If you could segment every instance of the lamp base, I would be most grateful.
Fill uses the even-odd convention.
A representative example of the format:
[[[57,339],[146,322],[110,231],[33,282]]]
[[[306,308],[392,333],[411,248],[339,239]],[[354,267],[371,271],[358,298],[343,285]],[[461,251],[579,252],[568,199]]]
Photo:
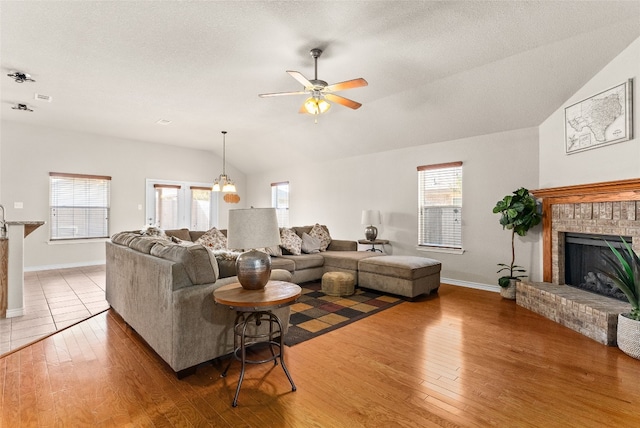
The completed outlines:
[[[372,225],[371,225],[365,228],[365,236],[366,240],[371,241],[372,241],[376,240],[378,231],[376,227]]]
[[[263,252],[255,250],[250,250],[239,255],[236,261],[236,272],[238,281],[244,289],[251,290],[258,290],[263,289],[269,280],[271,272],[271,259],[269,255]]]

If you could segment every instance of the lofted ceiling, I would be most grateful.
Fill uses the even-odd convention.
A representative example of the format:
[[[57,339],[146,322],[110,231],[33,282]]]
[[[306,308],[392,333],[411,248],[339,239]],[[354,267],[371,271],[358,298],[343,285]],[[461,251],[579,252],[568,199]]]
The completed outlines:
[[[1,118],[7,120],[143,141],[202,149],[222,156],[221,130],[227,130],[227,161],[246,173],[275,169],[278,165],[335,159],[539,125],[558,107],[634,40],[640,36],[640,1],[295,1],[28,1],[0,1]],[[296,70],[312,80],[314,71],[309,49],[319,47],[325,50],[318,62],[318,77],[330,84],[360,77],[367,79],[369,86],[338,93],[363,104],[359,111],[336,105],[314,125],[313,117],[297,113],[305,96],[258,98],[259,93],[301,90],[302,86],[284,71]],[[31,74],[37,83],[16,84],[6,74],[18,70]],[[27,104],[34,113],[10,109],[17,103]],[[36,93],[53,97],[50,103],[34,99]],[[167,125],[157,124],[160,119],[172,121]]]

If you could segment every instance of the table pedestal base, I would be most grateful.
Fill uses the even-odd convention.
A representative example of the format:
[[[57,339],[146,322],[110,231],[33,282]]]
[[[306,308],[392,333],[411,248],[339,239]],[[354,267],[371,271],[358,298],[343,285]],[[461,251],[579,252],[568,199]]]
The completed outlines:
[[[232,406],[236,407],[247,364],[258,364],[273,361],[276,366],[278,363],[278,359],[292,387],[292,391],[296,391],[296,387],[283,358],[284,351],[283,338],[283,331],[282,324],[279,318],[270,311],[246,312],[238,311],[236,317],[234,325],[234,348],[233,356],[237,360],[241,362],[241,370]],[[247,359],[247,348],[258,344],[268,344],[271,353],[270,357],[259,360],[253,360]],[[252,324],[259,326],[264,322],[269,323],[269,332],[252,334],[247,332],[248,326]],[[227,366],[220,377],[226,377],[229,368],[233,360],[231,358]]]

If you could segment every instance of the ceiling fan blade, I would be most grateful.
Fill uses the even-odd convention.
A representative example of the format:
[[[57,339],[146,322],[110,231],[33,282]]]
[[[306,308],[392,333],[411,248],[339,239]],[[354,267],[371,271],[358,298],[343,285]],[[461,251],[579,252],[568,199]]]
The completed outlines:
[[[270,93],[260,94],[257,96],[262,97],[266,97],[281,96],[292,95],[305,94],[308,92],[304,91],[295,91],[291,92],[284,92]]]
[[[313,88],[314,86],[309,80],[300,73],[296,71],[288,71],[286,72],[300,83],[306,88]]]
[[[332,92],[350,89],[366,86],[369,84],[364,78],[358,78],[330,85],[325,88],[326,91]]]
[[[333,94],[325,94],[324,97],[328,100],[337,103],[355,110],[356,109],[360,108],[362,104],[352,100]]]

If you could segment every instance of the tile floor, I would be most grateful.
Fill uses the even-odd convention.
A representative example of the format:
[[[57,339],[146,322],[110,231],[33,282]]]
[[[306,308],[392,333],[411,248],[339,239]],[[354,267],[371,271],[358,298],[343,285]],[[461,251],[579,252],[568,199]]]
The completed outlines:
[[[23,316],[0,319],[0,355],[23,346],[105,310],[109,307],[105,297],[105,265],[31,272],[25,272],[25,280],[24,300],[25,304]]]

